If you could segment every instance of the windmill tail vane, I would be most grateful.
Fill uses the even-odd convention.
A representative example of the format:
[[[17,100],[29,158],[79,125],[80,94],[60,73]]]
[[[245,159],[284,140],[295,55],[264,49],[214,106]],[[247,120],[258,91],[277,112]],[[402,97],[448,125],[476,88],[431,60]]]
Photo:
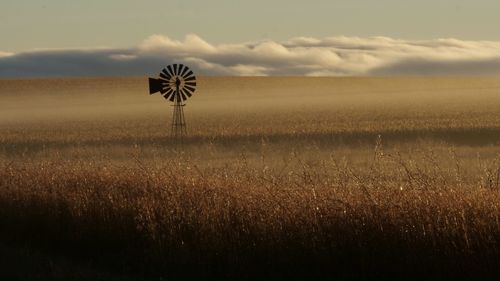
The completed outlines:
[[[196,78],[191,70],[186,66],[182,64],[172,64],[174,65],[169,65],[160,72],[158,78],[149,78],[149,93],[154,94],[158,92],[167,100],[165,101],[173,102],[173,107],[174,107],[171,126],[171,134],[176,138],[182,139],[187,133],[186,123],[183,108],[187,99],[192,96],[196,88]]]

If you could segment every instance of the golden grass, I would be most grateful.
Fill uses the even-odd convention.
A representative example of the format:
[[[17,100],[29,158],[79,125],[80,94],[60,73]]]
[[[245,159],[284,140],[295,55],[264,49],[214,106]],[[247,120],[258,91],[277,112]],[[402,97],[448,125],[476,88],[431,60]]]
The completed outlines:
[[[500,228],[500,158],[467,169],[478,169],[481,173],[465,177],[467,171],[458,161],[452,170],[435,165],[432,154],[423,155],[416,161],[376,151],[369,167],[352,167],[345,160],[332,158],[328,161],[314,162],[291,156],[283,165],[252,167],[244,157],[224,168],[199,168],[197,164],[178,159],[159,166],[146,165],[136,158],[136,164],[119,167],[109,163],[75,162],[48,162],[4,165],[0,170],[0,200],[3,207],[0,219],[9,231],[3,234],[11,239],[29,239],[34,246],[40,243],[51,249],[71,247],[70,252],[79,251],[86,255],[100,252],[110,259],[122,255],[128,257],[118,262],[133,262],[134,266],[147,271],[153,263],[153,274],[168,274],[177,268],[196,268],[201,275],[210,274],[210,267],[236,274],[247,266],[253,270],[271,270],[265,267],[297,264],[317,267],[320,272],[340,274],[364,268],[369,272],[385,271],[395,267],[406,274],[423,270],[479,270],[494,272],[498,264]]]
[[[0,129],[0,221],[2,238],[15,246],[21,243],[59,255],[85,260],[124,273],[138,273],[153,279],[167,276],[229,279],[252,273],[255,278],[278,278],[335,276],[342,278],[368,277],[370,273],[393,273],[454,272],[459,277],[496,273],[500,264],[500,117],[499,78],[313,78],[201,78],[199,95],[186,108],[190,134],[182,147],[168,136],[169,113],[159,97],[136,95],[145,87],[142,80],[126,79],[127,91],[105,79],[36,80],[31,86],[21,86],[26,81],[0,81]],[[41,89],[39,93],[30,93],[34,88]]]

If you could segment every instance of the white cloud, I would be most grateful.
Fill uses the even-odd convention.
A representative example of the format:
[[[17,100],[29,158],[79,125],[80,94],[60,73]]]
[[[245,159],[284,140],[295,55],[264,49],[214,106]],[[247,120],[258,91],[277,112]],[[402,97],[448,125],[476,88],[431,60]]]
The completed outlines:
[[[132,60],[137,58],[137,56],[136,55],[122,54],[113,54],[109,57],[115,60]]]
[[[175,63],[187,63],[198,73],[204,75],[299,75],[315,76],[332,75],[500,75],[500,42],[486,41],[465,41],[454,39],[420,40],[402,40],[384,37],[371,37],[367,38],[342,36],[321,38],[299,37],[280,42],[271,40],[228,44],[212,44],[193,34],[189,34],[182,40],[175,40],[163,35],[152,35],[136,47],[127,49],[99,48],[37,50],[18,53],[10,53],[0,52],[0,77],[24,76],[107,75],[152,75],[166,64]]]
[[[14,55],[13,53],[5,52],[0,51],[0,58],[5,57],[11,56]]]
[[[194,34],[187,34],[184,41],[173,40],[165,36],[159,35],[155,35],[151,36],[145,40],[140,44],[138,48],[138,52],[147,54],[150,53],[169,54],[173,55],[196,54],[205,54],[215,52],[216,48],[198,36]]]

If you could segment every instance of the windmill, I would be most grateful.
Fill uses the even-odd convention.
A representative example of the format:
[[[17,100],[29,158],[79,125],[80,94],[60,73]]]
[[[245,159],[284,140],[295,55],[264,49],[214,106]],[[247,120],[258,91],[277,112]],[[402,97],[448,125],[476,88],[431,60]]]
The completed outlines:
[[[174,65],[169,65],[159,73],[159,78],[149,78],[149,90],[150,94],[160,92],[167,101],[173,102],[173,108],[174,106],[171,128],[171,134],[176,138],[180,139],[187,134],[186,125],[183,109],[186,100],[194,93],[196,86],[196,78],[191,70],[186,66],[182,64],[172,64]]]

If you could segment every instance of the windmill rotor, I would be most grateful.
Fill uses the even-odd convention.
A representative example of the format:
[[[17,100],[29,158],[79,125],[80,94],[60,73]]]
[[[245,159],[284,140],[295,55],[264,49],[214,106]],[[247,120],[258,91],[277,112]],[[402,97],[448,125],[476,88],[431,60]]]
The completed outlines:
[[[165,99],[172,102],[177,100],[184,102],[190,97],[192,96],[196,89],[196,78],[191,70],[186,66],[182,64],[172,64],[174,65],[169,65],[160,72],[158,78],[149,78],[149,84],[150,94],[160,92]]]

